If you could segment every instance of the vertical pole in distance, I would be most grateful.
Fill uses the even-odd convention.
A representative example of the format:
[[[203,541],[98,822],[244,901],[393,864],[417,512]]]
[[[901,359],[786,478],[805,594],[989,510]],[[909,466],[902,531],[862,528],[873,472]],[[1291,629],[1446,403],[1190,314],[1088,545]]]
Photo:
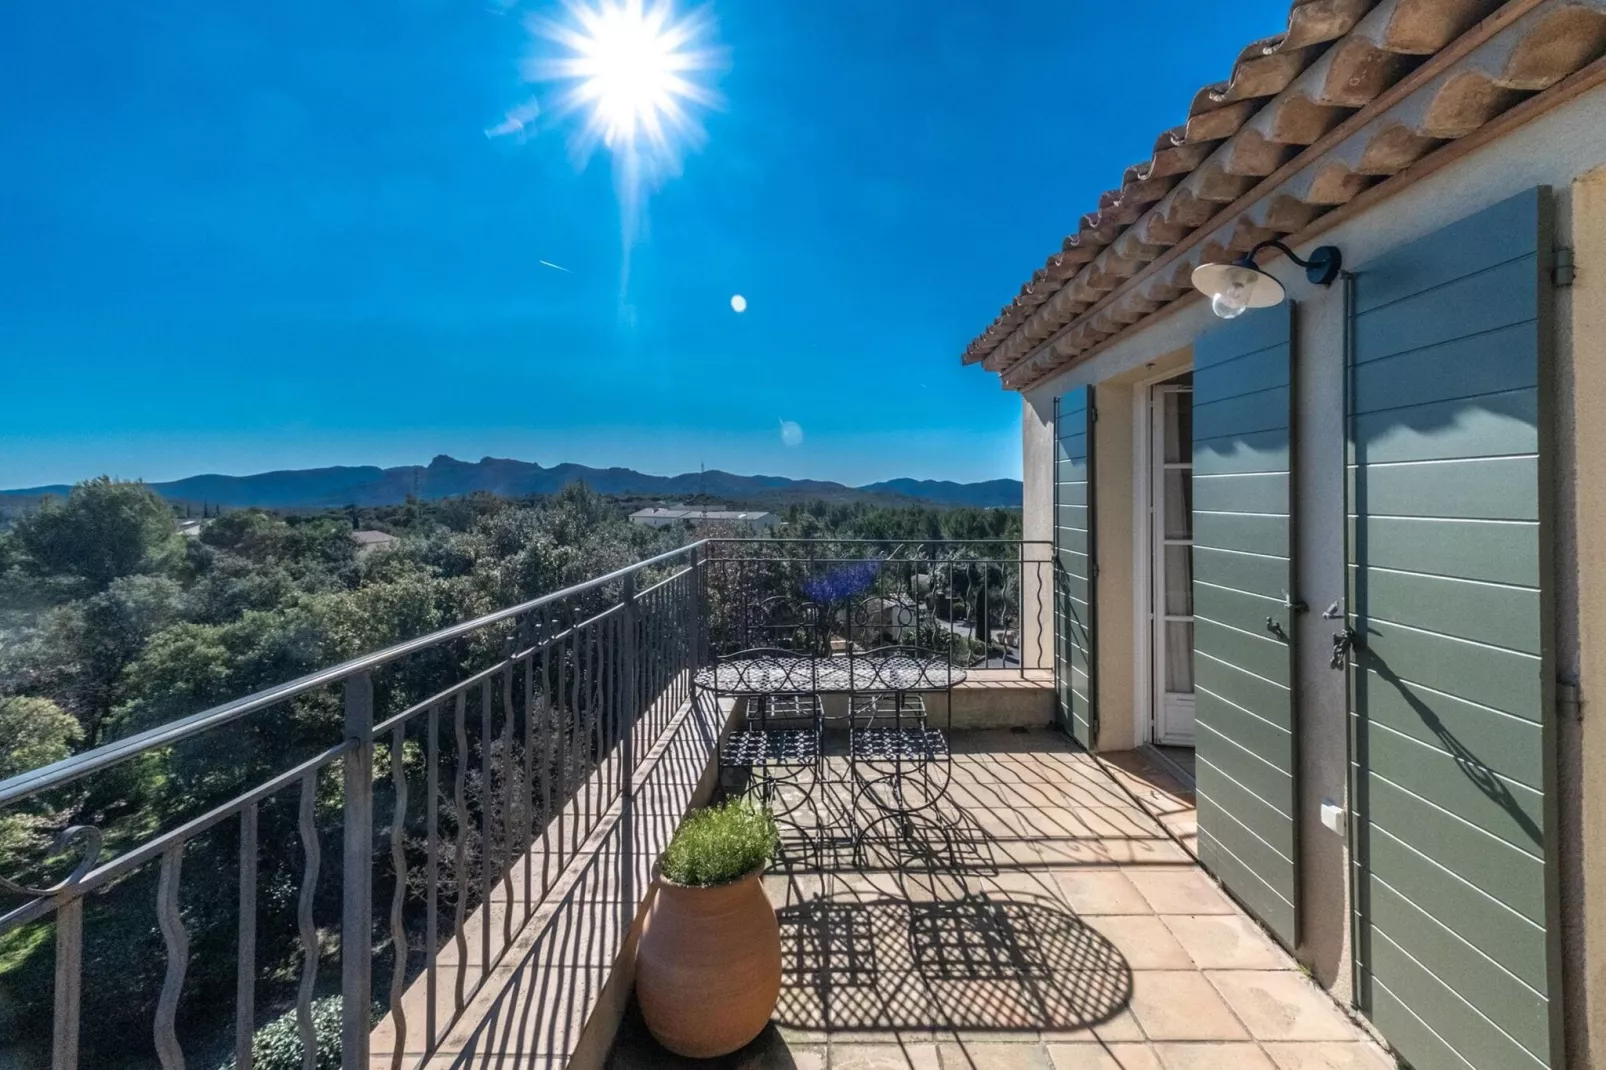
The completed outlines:
[[[344,814],[343,833],[341,960],[342,990],[342,1070],[367,1070],[369,1062],[369,1014],[372,978],[371,931],[373,800],[373,692],[371,674],[364,672],[347,680],[344,699],[345,735],[350,748],[343,761]]]

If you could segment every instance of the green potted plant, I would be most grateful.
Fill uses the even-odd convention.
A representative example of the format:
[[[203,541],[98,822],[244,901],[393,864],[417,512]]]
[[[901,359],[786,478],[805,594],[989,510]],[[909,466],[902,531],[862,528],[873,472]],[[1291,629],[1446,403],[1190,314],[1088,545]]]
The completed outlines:
[[[662,858],[637,951],[636,992],[645,1022],[659,1043],[671,1051],[688,1057],[709,1058],[733,1052],[753,1040],[765,1027],[776,1005],[781,982],[781,954],[778,921],[760,880],[778,846],[778,831],[770,812],[750,803],[738,801],[697,811],[680,826]]]

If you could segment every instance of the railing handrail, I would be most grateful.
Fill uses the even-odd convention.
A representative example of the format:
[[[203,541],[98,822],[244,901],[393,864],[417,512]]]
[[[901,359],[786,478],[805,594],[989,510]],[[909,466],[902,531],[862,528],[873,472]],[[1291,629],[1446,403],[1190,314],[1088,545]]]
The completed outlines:
[[[649,567],[693,553],[709,540],[699,540],[572,586],[357,657],[106,744],[0,782],[0,807],[58,787],[152,750],[174,744],[314,690],[375,669],[410,654],[459,638],[488,626],[605,585]]]
[[[932,539],[897,537],[873,538],[839,538],[830,536],[814,537],[745,537],[711,537],[702,541],[708,544],[744,543],[776,544],[781,543],[828,543],[851,544],[877,544],[898,543],[924,545],[971,545],[982,544],[1033,545],[1037,544],[1048,545],[1052,543],[1051,539],[989,538],[967,539],[939,538]]]

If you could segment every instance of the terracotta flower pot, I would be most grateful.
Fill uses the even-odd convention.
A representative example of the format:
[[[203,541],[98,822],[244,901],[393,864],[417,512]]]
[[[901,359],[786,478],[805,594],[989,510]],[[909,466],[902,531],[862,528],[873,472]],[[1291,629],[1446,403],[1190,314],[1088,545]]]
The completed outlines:
[[[766,1026],[778,1000],[781,978],[781,952],[777,916],[762,887],[759,869],[730,884],[704,888],[677,885],[659,877],[655,881],[656,896],[643,925],[637,953],[636,993],[646,1024],[659,1043],[672,1052],[693,1058],[709,1058],[733,1052],[753,1040]]]

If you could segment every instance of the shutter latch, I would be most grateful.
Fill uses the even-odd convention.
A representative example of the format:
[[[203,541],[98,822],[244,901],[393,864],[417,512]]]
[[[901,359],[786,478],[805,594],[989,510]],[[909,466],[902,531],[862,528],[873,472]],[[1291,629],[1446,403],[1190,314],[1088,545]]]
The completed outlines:
[[[1575,682],[1566,679],[1562,679],[1557,682],[1556,699],[1557,703],[1563,716],[1569,717],[1576,722],[1581,722],[1583,718],[1583,702],[1579,685]]]
[[[1345,668],[1350,651],[1355,647],[1356,633],[1351,629],[1347,627],[1332,634],[1332,654],[1330,660],[1330,669],[1341,671]]]
[[[1556,246],[1553,251],[1553,257],[1552,280],[1555,287],[1560,288],[1570,287],[1574,283],[1575,271],[1574,251],[1571,247],[1563,246]]]

